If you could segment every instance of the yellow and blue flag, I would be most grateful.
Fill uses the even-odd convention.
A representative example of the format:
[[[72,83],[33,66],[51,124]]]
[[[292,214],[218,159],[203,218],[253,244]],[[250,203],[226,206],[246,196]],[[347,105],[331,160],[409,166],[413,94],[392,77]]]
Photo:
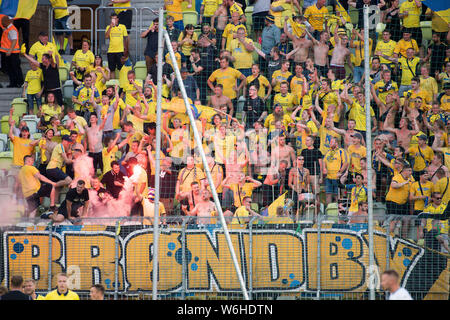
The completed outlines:
[[[447,0],[425,0],[421,2],[425,5],[438,15],[444,20],[448,23],[450,22],[450,2]]]
[[[35,12],[38,4],[38,0],[0,0],[0,14],[6,15],[12,18],[18,18],[31,19]]]
[[[287,191],[280,196],[271,204],[264,210],[261,213],[262,216],[272,217],[276,217],[277,216],[276,213],[278,207],[283,207],[285,203],[285,200]]]

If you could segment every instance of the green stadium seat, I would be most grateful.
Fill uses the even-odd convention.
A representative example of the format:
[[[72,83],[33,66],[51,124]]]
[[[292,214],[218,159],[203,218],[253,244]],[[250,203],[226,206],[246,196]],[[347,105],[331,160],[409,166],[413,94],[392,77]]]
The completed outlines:
[[[250,35],[252,32],[253,27],[252,29],[253,22],[252,18],[253,10],[254,9],[253,6],[247,6],[245,10],[245,14],[246,20],[247,30],[249,34],[248,37],[250,37]]]
[[[63,83],[68,80],[69,77],[69,73],[70,67],[69,67],[65,64],[60,66],[59,67],[59,74],[61,83]]]
[[[338,221],[338,217],[339,213],[338,208],[338,203],[329,203],[326,208],[325,213],[326,217],[327,215],[327,220],[332,221],[334,221],[336,224]]]
[[[422,32],[422,39],[427,41],[431,41],[432,39],[432,28],[431,26],[432,22],[430,21],[422,21],[421,20],[420,25]],[[422,44],[418,44],[420,48],[421,45]]]
[[[253,57],[253,62],[256,63],[258,62],[259,58],[259,56],[255,49],[252,53]],[[256,48],[261,49],[261,45],[258,42],[254,41],[253,43]]]
[[[8,138],[7,134],[3,133],[0,133],[0,152],[2,152],[6,151],[7,146],[8,142]]]
[[[106,84],[107,88],[109,86],[113,86],[113,88],[116,84],[119,85],[119,79],[111,79],[107,81]]]
[[[359,19],[359,15],[358,10],[352,7],[349,7],[348,13],[350,17],[352,24],[357,24]]]
[[[147,69],[146,62],[144,61],[137,61],[134,67],[135,75],[136,73],[136,78],[144,81],[146,79],[147,75]]]
[[[63,85],[63,89],[62,87],[63,93],[63,98],[66,99],[72,99],[72,97],[74,89],[73,80],[67,80]]]
[[[190,10],[186,10],[188,11],[183,11],[183,20],[184,26],[191,24],[194,26],[198,25],[197,24],[198,18],[198,14],[196,11]]]
[[[24,98],[14,98],[12,102],[11,101],[11,105],[14,109],[13,115],[16,115],[20,117],[24,114],[27,114],[27,103],[26,103]]]

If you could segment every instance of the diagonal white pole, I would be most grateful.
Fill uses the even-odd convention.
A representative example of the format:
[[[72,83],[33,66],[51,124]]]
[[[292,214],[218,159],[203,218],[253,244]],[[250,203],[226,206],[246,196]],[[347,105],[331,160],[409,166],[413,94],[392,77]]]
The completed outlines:
[[[153,229],[153,257],[152,292],[152,299],[157,301],[158,272],[159,273],[158,267],[159,241],[159,213],[160,185],[160,160],[161,138],[161,114],[162,92],[162,64],[164,41],[163,37],[164,23],[163,9],[160,9],[159,14],[158,47],[158,53],[157,84],[157,90],[156,137],[155,164],[155,201],[154,199],[155,207]]]
[[[249,300],[249,298],[245,284],[231,240],[227,226],[220,203],[212,178],[211,174],[202,145],[202,144],[191,108],[188,99],[175,56],[168,33],[164,30],[164,35],[167,47],[168,47],[170,57],[184,101],[194,135],[195,140],[197,144],[208,181],[210,185],[214,201],[216,207],[223,227],[226,239],[232,258],[236,273],[238,277],[243,295],[245,300]]]
[[[370,86],[370,72],[369,61],[370,57],[369,42],[369,20],[368,16],[369,12],[369,6],[365,4],[363,10],[364,16],[364,64],[365,86],[365,98],[366,120],[366,133],[367,159],[371,159],[367,163],[367,172],[368,186],[367,190],[368,206],[368,222],[369,244],[369,272],[370,270],[369,278],[370,300],[375,300],[375,294],[373,282],[375,274],[374,255],[374,249],[373,245],[374,241],[373,232],[373,201],[372,170],[372,146],[371,131],[372,131],[370,111],[371,106],[370,103],[371,99]]]

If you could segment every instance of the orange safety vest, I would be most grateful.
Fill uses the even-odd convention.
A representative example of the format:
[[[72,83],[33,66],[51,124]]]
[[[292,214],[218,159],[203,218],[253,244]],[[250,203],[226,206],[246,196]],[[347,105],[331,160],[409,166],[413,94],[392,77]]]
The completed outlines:
[[[11,30],[15,30],[18,35],[18,32],[16,28],[12,23],[9,28],[4,29],[2,35],[0,45],[0,52],[6,52],[11,48],[12,42],[8,37],[8,35]],[[17,41],[12,51],[10,52],[15,53],[20,53],[19,40],[18,38]]]

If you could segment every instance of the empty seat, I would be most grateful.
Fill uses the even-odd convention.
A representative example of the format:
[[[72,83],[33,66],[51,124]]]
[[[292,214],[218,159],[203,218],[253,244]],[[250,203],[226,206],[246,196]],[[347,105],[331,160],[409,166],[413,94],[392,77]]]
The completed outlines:
[[[144,61],[137,61],[135,65],[134,69],[136,76],[136,78],[144,81],[146,79],[147,75],[147,69],[146,62]]]
[[[4,152],[0,152],[0,169],[10,169],[12,163],[13,157],[12,151],[2,151]]]
[[[11,106],[14,108],[13,115],[20,116],[27,114],[27,103],[26,103],[24,98],[14,98],[12,102],[11,101]]]
[[[338,219],[339,212],[337,203],[329,203],[326,208],[325,213],[326,216],[328,220],[337,223]]]
[[[198,14],[196,11],[190,10],[188,11],[183,11],[183,22],[184,26],[191,24],[194,26],[198,25],[197,24],[198,18]]]

